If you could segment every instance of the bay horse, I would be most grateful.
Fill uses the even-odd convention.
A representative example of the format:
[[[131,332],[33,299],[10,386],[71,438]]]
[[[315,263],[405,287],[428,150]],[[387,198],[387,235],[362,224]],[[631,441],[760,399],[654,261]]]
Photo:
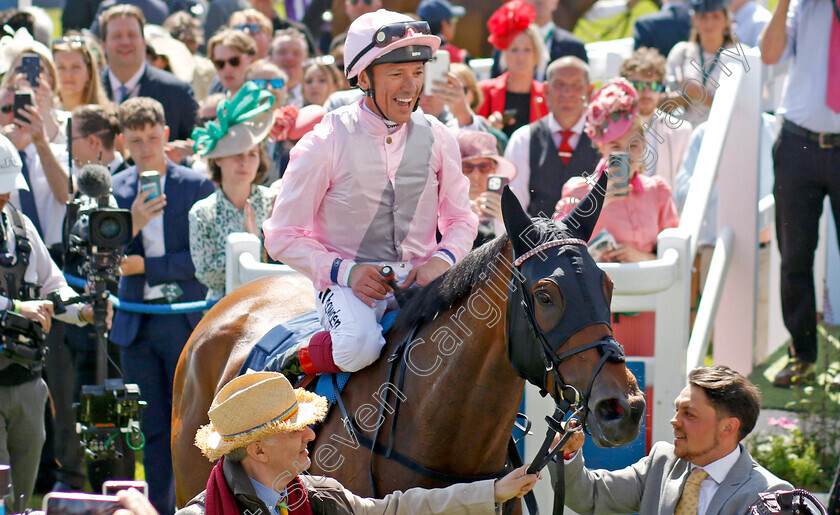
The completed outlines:
[[[507,236],[501,236],[474,251],[435,281],[414,291],[402,307],[379,360],[351,376],[341,397],[360,437],[347,430],[338,409],[332,409],[313,443],[310,472],[334,477],[358,495],[383,494],[416,486],[439,487],[457,480],[495,474],[505,466],[509,441],[522,397],[525,378],[551,394],[559,404],[570,390],[581,392],[585,409],[582,421],[597,445],[611,448],[632,441],[638,434],[645,403],[634,376],[625,366],[622,349],[612,338],[609,307],[613,282],[593,261],[585,247],[600,211],[606,179],[606,173],[596,187],[562,222],[529,218],[508,188],[502,202]],[[277,275],[251,282],[223,298],[201,321],[182,352],[175,375],[173,403],[172,452],[178,506],[204,489],[212,466],[193,444],[197,428],[209,422],[207,411],[216,393],[237,374],[249,351],[262,336],[280,322],[314,308],[311,282]],[[431,478],[359,445],[362,435],[383,445],[392,443],[394,451],[431,470],[454,476],[449,482]],[[390,360],[403,364],[401,381],[389,376]],[[407,347],[399,345],[413,334]]]

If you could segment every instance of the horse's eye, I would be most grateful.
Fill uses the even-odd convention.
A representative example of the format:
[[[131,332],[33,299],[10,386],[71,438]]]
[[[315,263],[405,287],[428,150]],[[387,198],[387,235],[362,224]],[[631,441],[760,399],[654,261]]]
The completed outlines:
[[[544,291],[540,291],[535,294],[536,300],[541,304],[545,305],[549,305],[553,302],[550,294]]]

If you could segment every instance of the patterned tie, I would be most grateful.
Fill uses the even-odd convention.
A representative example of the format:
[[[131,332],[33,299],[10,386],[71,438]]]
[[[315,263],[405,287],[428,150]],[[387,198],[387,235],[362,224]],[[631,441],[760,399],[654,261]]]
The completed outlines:
[[[686,484],[678,502],[674,515],[696,515],[698,508],[700,485],[709,475],[706,471],[696,466],[688,476]]]
[[[832,17],[830,35],[828,55],[828,66],[826,92],[826,103],[831,110],[836,113],[840,113],[840,21],[838,21],[838,12],[836,4],[836,0],[832,0],[834,13]]]
[[[18,190],[21,207],[22,212],[32,221],[39,235],[43,236],[40,222],[32,189],[32,185],[30,179],[25,151],[19,151],[20,156],[22,163],[22,174],[30,190]]]
[[[284,494],[277,502],[275,506],[275,515],[289,515],[290,512],[287,501],[289,496],[284,492]]]
[[[570,139],[574,132],[570,130],[559,130],[562,139],[558,149],[558,153],[563,161],[564,165],[568,165],[573,153],[574,149],[570,143]]]
[[[127,99],[128,93],[126,86],[122,83],[119,88],[120,96],[119,105]]]

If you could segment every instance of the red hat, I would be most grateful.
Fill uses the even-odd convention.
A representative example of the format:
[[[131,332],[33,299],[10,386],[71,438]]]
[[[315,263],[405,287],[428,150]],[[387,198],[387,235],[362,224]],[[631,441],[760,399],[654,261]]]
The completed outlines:
[[[532,23],[536,20],[536,12],[534,7],[523,0],[512,0],[502,5],[498,10],[496,10],[487,22],[487,27],[491,34],[487,40],[496,48],[500,50],[505,50],[510,45],[517,35],[524,31]]]

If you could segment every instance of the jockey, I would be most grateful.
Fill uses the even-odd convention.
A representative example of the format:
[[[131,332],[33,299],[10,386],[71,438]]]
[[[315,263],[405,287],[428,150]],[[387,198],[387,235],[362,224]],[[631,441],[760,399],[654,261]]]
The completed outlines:
[[[380,322],[386,308],[394,304],[393,291],[380,273],[381,266],[390,264],[403,286],[429,284],[467,254],[477,233],[477,218],[470,208],[468,179],[461,173],[459,148],[455,139],[441,122],[416,110],[424,81],[424,63],[433,57],[441,41],[430,33],[428,24],[384,9],[358,17],[349,27],[345,47],[345,73],[351,85],[360,87],[365,93],[363,100],[331,112],[293,148],[271,218],[263,224],[267,253],[309,277],[314,282],[316,306],[324,329],[280,356],[266,367],[294,378],[301,374],[357,371],[376,361],[385,343]]]

